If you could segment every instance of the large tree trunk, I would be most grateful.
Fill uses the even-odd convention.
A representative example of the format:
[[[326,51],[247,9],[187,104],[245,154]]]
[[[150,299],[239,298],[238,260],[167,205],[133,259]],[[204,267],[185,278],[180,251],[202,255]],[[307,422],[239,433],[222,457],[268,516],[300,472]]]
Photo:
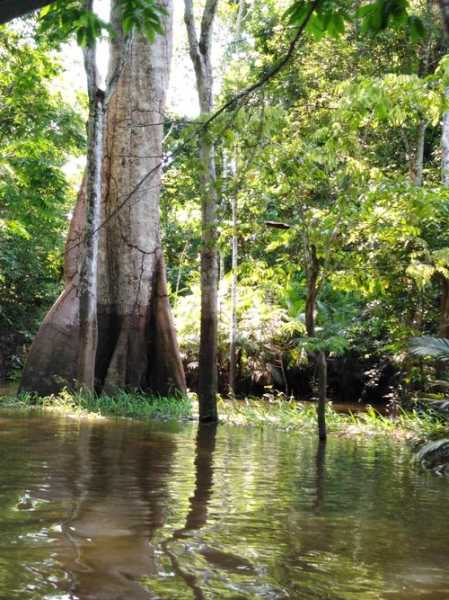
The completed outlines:
[[[98,232],[99,240],[97,307],[98,337],[95,365],[96,391],[120,388],[142,389],[165,394],[175,389],[185,391],[185,380],[167,295],[166,276],[160,241],[159,205],[164,111],[171,53],[171,0],[163,0],[169,16],[165,20],[165,35],[157,37],[152,45],[140,34],[134,34],[128,45],[120,34],[115,37],[111,54],[111,73],[117,72],[117,66],[124,52],[129,53],[108,106],[104,140],[102,207],[101,221],[103,225]],[[80,241],[86,217],[85,194],[80,193],[69,235],[66,254],[66,288],[47,316],[33,344],[22,378],[21,389],[45,394],[59,391],[64,385],[73,386],[77,377],[80,343],[79,276]]]
[[[215,149],[207,131],[203,131],[200,140],[200,155],[202,166],[202,238],[201,261],[201,313],[198,392],[200,421],[212,422],[218,419],[216,402],[217,386],[217,286],[218,282],[217,221],[218,196],[216,182]],[[201,115],[208,115],[213,108],[211,49],[212,27],[216,12],[218,0],[207,0],[201,21],[200,37],[198,38],[195,25],[192,0],[185,0],[185,20],[188,36],[190,53],[195,72]]]

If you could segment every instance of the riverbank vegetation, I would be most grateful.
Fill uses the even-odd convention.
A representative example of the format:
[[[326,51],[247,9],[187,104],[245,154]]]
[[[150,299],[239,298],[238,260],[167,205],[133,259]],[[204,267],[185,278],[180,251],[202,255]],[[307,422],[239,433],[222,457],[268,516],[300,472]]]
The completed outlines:
[[[94,395],[86,393],[72,393],[65,390],[59,394],[46,397],[38,397],[31,394],[8,395],[0,396],[0,409],[6,410],[10,409],[26,411],[35,410],[77,418],[96,418],[107,417],[143,420],[183,421],[196,420],[199,414],[198,395],[164,397],[122,392],[111,395]],[[371,406],[353,412],[347,407],[335,407],[330,401],[326,408],[326,422],[329,433],[338,436],[364,436],[385,435],[391,438],[408,441],[416,444],[449,436],[449,427],[446,419],[436,411],[400,409],[394,417],[383,414]],[[218,398],[218,407],[221,423],[260,429],[273,428],[301,434],[313,433],[316,428],[316,411],[313,402],[299,402],[281,395],[269,399],[249,398],[242,400]]]
[[[216,419],[215,400],[225,420],[267,420],[307,422],[310,409],[298,409],[297,399],[316,399],[386,406],[392,416],[382,426],[425,429],[445,420],[432,416],[431,402],[445,397],[449,379],[446,361],[431,352],[412,353],[410,340],[427,336],[449,339],[449,128],[447,39],[439,6],[427,2],[365,3],[355,14],[351,3],[265,2],[223,2],[207,2],[201,23],[192,2],[185,2],[186,29],[175,10],[176,53],[188,40],[201,111],[179,98],[166,99],[171,56],[161,51],[172,32],[170,1],[147,13],[142,27],[123,2],[115,2],[119,17],[107,26],[81,12],[73,28],[60,1],[40,16],[0,28],[0,149],[0,378],[22,377],[21,390],[56,397],[64,387],[89,389],[90,394],[76,396],[82,409],[141,416],[152,410],[142,395],[124,392],[113,400],[107,389],[135,389],[161,396],[198,392],[204,420]],[[86,141],[84,122],[88,117],[86,91],[61,66],[67,47],[60,42],[75,31],[80,45],[94,52],[96,35],[112,28],[126,35],[111,36],[112,60],[104,114],[104,139],[96,147],[92,128]],[[96,183],[89,186],[81,172],[68,178],[66,167],[85,152],[89,148],[88,171]],[[90,126],[95,117],[93,103],[102,94],[97,81],[90,91]],[[127,35],[138,45],[139,61],[129,58]],[[350,419],[327,409],[328,425]],[[263,397],[274,390],[285,395],[282,402],[271,403]],[[237,401],[248,396],[261,398],[257,404]],[[179,416],[189,414],[181,400]],[[71,87],[71,102],[61,86]],[[369,410],[356,419],[371,419]],[[154,121],[141,120],[146,111]]]
[[[145,420],[155,419],[160,420],[178,420],[187,419],[192,416],[192,404],[190,399],[185,396],[162,397],[158,396],[146,396],[142,394],[134,393],[119,392],[113,395],[99,395],[84,393],[70,393],[67,389],[58,394],[46,397],[40,397],[27,393],[16,395],[6,395],[0,398],[0,408],[7,409],[39,409],[50,412],[54,412],[77,417],[118,417]]]

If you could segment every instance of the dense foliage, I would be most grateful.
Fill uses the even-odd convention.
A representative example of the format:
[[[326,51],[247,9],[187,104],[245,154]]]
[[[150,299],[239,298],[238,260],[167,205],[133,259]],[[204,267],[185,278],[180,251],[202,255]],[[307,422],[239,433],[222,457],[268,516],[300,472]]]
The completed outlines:
[[[447,192],[440,182],[441,119],[445,108],[446,66],[444,37],[435,7],[415,5],[414,21],[370,36],[362,14],[328,37],[311,27],[295,57],[275,79],[213,125],[220,156],[221,227],[220,344],[222,391],[226,391],[231,281],[231,197],[238,195],[239,290],[238,321],[240,391],[247,391],[250,379],[260,392],[270,383],[288,392],[308,393],[313,372],[309,353],[323,348],[330,357],[331,388],[344,397],[342,387],[352,388],[352,399],[402,393],[421,382],[422,368],[416,369],[407,356],[408,337],[437,332],[441,326],[440,304],[447,272]],[[194,372],[199,330],[198,249],[200,174],[193,161],[190,147],[165,176],[166,240],[178,326],[189,369]],[[227,50],[222,102],[231,97],[245,85],[257,80],[286,49],[285,18],[281,2],[258,3],[244,15],[244,33]],[[315,336],[306,336],[306,305],[311,258],[315,252],[319,266]],[[232,5],[221,17],[232,31],[237,9]],[[179,143],[176,129],[173,146]]]
[[[0,325],[2,344],[0,348],[0,374],[4,368],[20,367],[17,346],[29,342],[45,312],[58,292],[62,268],[62,249],[70,211],[73,204],[73,192],[64,174],[63,168],[69,157],[79,154],[84,148],[83,122],[79,114],[63,100],[62,93],[51,90],[60,71],[57,61],[45,47],[32,39],[5,27],[0,30],[0,54],[2,66],[0,74]]]

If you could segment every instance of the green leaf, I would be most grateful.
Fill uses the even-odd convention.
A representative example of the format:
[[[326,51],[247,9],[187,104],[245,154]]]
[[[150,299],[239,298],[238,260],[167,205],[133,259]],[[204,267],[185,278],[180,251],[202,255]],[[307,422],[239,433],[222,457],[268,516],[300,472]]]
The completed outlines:
[[[408,16],[408,26],[410,37],[412,41],[417,42],[425,36],[425,28],[423,23],[421,19],[414,15]]]

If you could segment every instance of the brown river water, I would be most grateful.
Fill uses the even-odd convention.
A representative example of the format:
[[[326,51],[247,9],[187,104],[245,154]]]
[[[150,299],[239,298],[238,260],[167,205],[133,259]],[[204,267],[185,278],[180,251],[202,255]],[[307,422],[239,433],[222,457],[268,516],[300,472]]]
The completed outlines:
[[[411,462],[411,453],[406,445],[383,438],[365,439],[330,438],[325,449],[310,435],[224,426],[199,428],[194,424],[147,424],[121,420],[87,420],[3,411],[0,416],[0,600],[51,599],[55,600],[226,599],[416,600],[449,599],[449,480],[418,470]]]

